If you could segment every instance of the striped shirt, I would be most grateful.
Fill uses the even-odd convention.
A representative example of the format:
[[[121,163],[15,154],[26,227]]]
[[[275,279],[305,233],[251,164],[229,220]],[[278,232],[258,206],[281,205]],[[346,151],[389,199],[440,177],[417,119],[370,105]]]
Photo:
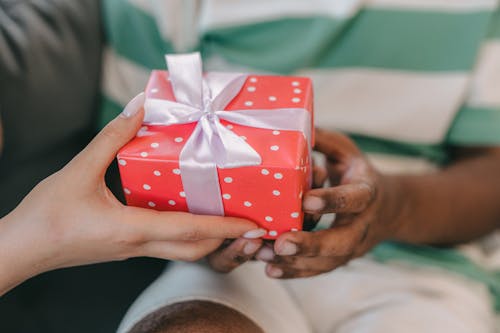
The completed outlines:
[[[315,86],[315,118],[321,127],[343,131],[351,135],[379,169],[385,172],[423,172],[437,168],[448,160],[450,146],[477,146],[500,145],[500,6],[497,0],[252,0],[104,0],[103,7],[107,39],[103,76],[101,124],[107,123],[134,95],[143,90],[151,69],[165,68],[164,54],[197,50],[202,53],[206,70],[216,70],[305,75],[312,78]],[[461,251],[396,244],[382,244],[372,253],[381,260],[397,259],[425,264],[437,264],[486,283],[498,298],[500,306],[500,248],[492,259],[480,256],[476,245],[466,247]]]

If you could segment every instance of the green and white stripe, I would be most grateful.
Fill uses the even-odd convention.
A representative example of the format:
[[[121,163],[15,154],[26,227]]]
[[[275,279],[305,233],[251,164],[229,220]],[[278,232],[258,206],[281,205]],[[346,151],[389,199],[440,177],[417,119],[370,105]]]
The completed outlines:
[[[350,134],[361,148],[366,151],[376,167],[384,172],[431,172],[447,160],[449,145],[500,145],[500,12],[498,0],[252,0],[103,0],[103,5],[108,46],[104,55],[101,126],[116,115],[126,103],[144,87],[151,69],[165,68],[164,53],[201,50],[206,69],[307,75],[313,78],[315,86],[315,109],[317,123],[324,127],[342,130]],[[404,260],[408,262],[445,267],[487,284],[497,297],[500,310],[500,281],[496,275],[478,266],[457,251],[395,244],[382,244],[373,253],[380,260]],[[468,255],[480,248],[467,248]]]

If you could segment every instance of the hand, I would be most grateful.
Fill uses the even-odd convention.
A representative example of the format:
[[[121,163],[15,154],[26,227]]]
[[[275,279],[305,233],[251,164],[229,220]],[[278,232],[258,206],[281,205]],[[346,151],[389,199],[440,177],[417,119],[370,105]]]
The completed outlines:
[[[267,262],[266,271],[268,276],[278,278],[292,278],[313,276],[330,271],[364,254],[379,242],[389,238],[393,232],[396,209],[392,199],[395,195],[392,185],[373,168],[353,142],[344,135],[317,130],[315,149],[326,156],[329,176],[332,188],[314,189],[305,194],[303,205],[304,211],[310,214],[336,213],[336,220],[330,229],[313,232],[291,232],[281,235],[275,242],[273,247],[265,247],[257,253],[257,258]]]
[[[242,264],[253,259],[255,255],[263,246],[269,248],[269,241],[263,242],[263,239],[258,239],[255,237],[259,237],[258,232],[254,232],[255,239],[241,238],[234,240],[227,240],[214,252],[208,256],[208,261],[211,267],[216,271],[223,273],[228,273]],[[327,171],[320,167],[313,166],[313,188],[317,188],[322,187],[327,177]],[[316,225],[322,214],[305,214],[304,223],[304,230],[311,230]],[[264,230],[260,236],[266,235]],[[269,252],[273,250],[268,249]]]
[[[124,206],[111,194],[104,181],[105,171],[116,155],[117,151],[133,137],[141,125],[144,114],[143,108],[144,96],[139,94],[126,108],[123,113],[107,125],[86,148],[61,170],[38,184],[16,209],[0,221],[0,267],[10,267],[0,273],[0,296],[8,284],[16,284],[33,275],[56,268],[144,256],[168,259],[193,261],[205,256],[220,246],[224,239],[239,237],[246,232],[256,229],[256,224],[241,219],[210,216],[200,216],[179,212],[160,212],[148,209]]]

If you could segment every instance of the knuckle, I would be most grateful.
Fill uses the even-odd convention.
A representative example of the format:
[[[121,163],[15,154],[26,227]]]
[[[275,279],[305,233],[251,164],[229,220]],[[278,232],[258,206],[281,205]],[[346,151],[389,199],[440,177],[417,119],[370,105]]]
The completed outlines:
[[[107,124],[101,132],[102,137],[113,140],[118,137],[120,136],[120,132],[116,122],[112,121],[108,125]]]
[[[351,238],[346,240],[342,250],[340,254],[344,256],[349,256],[353,254],[358,242],[356,239]]]
[[[331,252],[330,251],[329,247],[325,246],[322,242],[318,241],[319,242],[311,242],[311,243],[308,248],[309,249],[308,252],[309,256],[329,256],[327,255]]]
[[[194,241],[202,239],[202,234],[200,230],[198,229],[188,229],[183,232],[181,236],[181,239],[185,241]]]
[[[348,200],[347,196],[343,193],[339,195],[334,197],[331,203],[333,207],[333,208],[340,209],[344,209],[346,208],[348,204]]]

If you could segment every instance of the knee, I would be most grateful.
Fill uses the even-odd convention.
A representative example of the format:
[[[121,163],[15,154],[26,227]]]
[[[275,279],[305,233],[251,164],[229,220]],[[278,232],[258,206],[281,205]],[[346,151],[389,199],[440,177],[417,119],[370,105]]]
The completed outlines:
[[[253,333],[263,333],[262,329],[257,326],[253,321],[239,312],[226,306],[220,304],[207,301],[186,301],[167,306],[156,311],[146,317],[134,326],[129,333],[189,333],[193,332],[202,333],[225,333],[230,332]]]

